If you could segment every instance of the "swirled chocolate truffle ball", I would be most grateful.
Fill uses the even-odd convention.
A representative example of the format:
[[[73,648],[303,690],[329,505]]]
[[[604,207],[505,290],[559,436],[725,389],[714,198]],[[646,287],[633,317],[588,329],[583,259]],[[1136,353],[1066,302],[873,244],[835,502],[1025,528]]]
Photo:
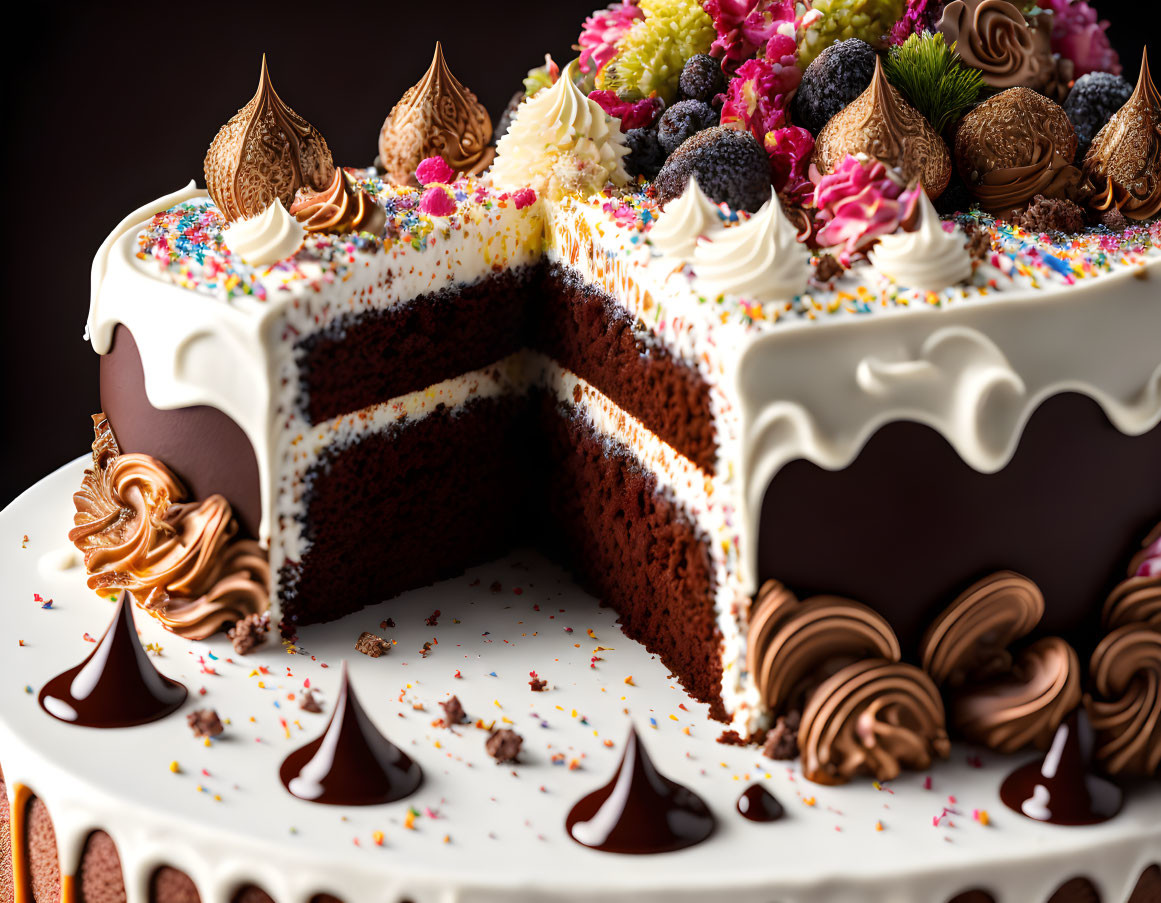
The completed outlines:
[[[677,148],[663,166],[654,183],[659,200],[663,205],[683,193],[691,176],[696,176],[699,186],[716,203],[727,203],[731,208],[757,212],[771,196],[770,166],[765,150],[752,134],[717,125],[698,133]]]
[[[791,116],[794,123],[817,135],[830,119],[863,93],[871,81],[875,68],[876,54],[869,44],[856,37],[830,45],[812,61],[803,74],[802,81],[792,103]]]
[[[1022,209],[1037,195],[1076,200],[1083,175],[1073,163],[1077,146],[1077,136],[1064,110],[1051,100],[1028,88],[1018,87],[1001,92],[978,106],[965,116],[956,134],[954,158],[958,171],[983,208],[997,216],[1008,216],[1014,211]]]

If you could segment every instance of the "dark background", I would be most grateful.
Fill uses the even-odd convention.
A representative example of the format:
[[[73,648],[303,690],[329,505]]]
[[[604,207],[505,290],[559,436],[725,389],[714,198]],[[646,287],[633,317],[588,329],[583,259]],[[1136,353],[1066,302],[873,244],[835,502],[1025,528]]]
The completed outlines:
[[[0,505],[61,464],[87,451],[92,436],[89,415],[98,410],[97,357],[82,336],[88,306],[90,262],[101,241],[126,213],[185,184],[191,177],[203,184],[202,160],[215,131],[254,94],[262,52],[267,53],[273,83],[284,100],[323,132],[338,165],[369,165],[375,155],[378,130],[395,101],[427,70],[436,38],[442,41],[450,68],[497,117],[529,68],[542,62],[545,51],[566,62],[584,16],[604,0],[390,2],[357,3],[180,4],[161,1],[118,8],[43,2],[26,6],[26,18],[6,43],[3,62],[6,108],[3,290],[0,313]],[[1161,55],[1155,28],[1142,22],[1140,0],[1095,0],[1133,83],[1146,32]]]

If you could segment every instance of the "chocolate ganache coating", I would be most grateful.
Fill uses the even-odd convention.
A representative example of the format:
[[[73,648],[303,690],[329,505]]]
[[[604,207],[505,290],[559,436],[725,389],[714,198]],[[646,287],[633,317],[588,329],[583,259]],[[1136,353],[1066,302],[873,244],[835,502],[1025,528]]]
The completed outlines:
[[[1082,710],[1077,710],[1057,729],[1050,747],[1044,756],[1018,768],[1005,779],[1000,789],[1000,797],[1008,807],[1029,818],[1058,825],[1090,825],[1108,820],[1120,811],[1123,801],[1123,793],[1117,785],[1091,772],[1089,765],[1093,744],[1092,728]]]
[[[183,685],[159,673],[153,665],[138,638],[133,621],[133,604],[129,592],[120,595],[112,622],[92,653],[79,665],[62,673],[48,682],[39,693],[39,702],[46,712],[61,721],[86,727],[115,728],[134,726],[158,720],[178,709],[187,699],[187,690]]]
[[[649,854],[675,851],[697,844],[709,837],[715,826],[714,816],[704,801],[691,790],[663,775],[658,771],[642,745],[636,730],[631,727],[618,769],[608,784],[584,797],[573,806],[566,819],[565,828],[576,843],[602,851],[626,854]]]
[[[216,494],[223,496],[230,502],[234,515],[247,535],[256,537],[261,519],[261,498],[257,459],[252,445],[244,432],[228,415],[212,407],[201,405],[169,410],[155,409],[148,399],[141,353],[133,335],[123,324],[115,327],[111,349],[100,357],[100,395],[102,407],[116,437],[121,452],[147,454],[164,462],[183,482],[191,498],[204,499]]]

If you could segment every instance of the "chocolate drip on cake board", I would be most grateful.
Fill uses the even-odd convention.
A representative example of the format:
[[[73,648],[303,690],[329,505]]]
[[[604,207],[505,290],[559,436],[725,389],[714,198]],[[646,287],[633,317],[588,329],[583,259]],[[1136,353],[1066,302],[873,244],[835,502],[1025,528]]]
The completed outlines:
[[[767,823],[777,821],[784,817],[785,811],[780,802],[764,787],[757,782],[747,787],[739,797],[736,804],[737,811],[747,819],[754,822]]]
[[[133,617],[133,603],[129,593],[123,592],[118,600],[112,622],[92,653],[79,665],[62,673],[48,682],[39,693],[39,703],[49,715],[68,723],[87,727],[114,728],[134,726],[158,720],[178,709],[187,699],[187,690],[183,685],[159,673],[149,659],[136,634]]]
[[[343,662],[341,681],[330,722],[322,735],[289,755],[280,768],[280,778],[291,794],[307,801],[332,805],[373,805],[393,802],[409,796],[419,788],[423,778],[421,767],[379,731],[361,706],[350,684],[347,664]]]
[[[715,819],[707,805],[694,792],[661,774],[656,768],[642,745],[635,729],[631,728],[618,769],[608,784],[584,797],[573,806],[565,821],[566,832],[578,843],[601,851],[626,854],[650,854],[676,851],[702,842],[714,831]]]
[[[1124,795],[1118,786],[1091,771],[1089,761],[1094,739],[1086,716],[1079,710],[1058,728],[1049,749],[1043,757],[1018,768],[1005,779],[1000,789],[1000,797],[1008,807],[1029,818],[1053,824],[1075,826],[1096,824],[1110,819],[1120,811]]]

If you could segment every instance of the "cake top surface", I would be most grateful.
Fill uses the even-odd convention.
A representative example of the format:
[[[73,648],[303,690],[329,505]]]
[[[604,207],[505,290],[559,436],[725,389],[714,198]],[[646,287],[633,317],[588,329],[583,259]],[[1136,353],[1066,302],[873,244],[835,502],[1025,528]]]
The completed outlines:
[[[958,215],[953,222],[971,229],[989,247],[974,263],[970,279],[935,291],[909,288],[880,273],[867,261],[857,261],[825,281],[813,275],[802,292],[784,300],[762,302],[743,294],[715,294],[704,289],[694,267],[657,250],[650,237],[665,213],[647,190],[619,191],[610,189],[594,195],[566,197],[554,203],[564,213],[586,220],[598,231],[602,252],[677,277],[665,282],[674,291],[695,295],[709,322],[732,322],[757,331],[788,321],[826,321],[842,315],[948,306],[1018,292],[1059,289],[1114,272],[1137,269],[1161,260],[1161,221],[1133,224],[1119,232],[1098,226],[1071,235],[1031,231],[978,210]],[[253,266],[229,247],[229,227],[210,198],[203,196],[184,201],[157,215],[137,234],[135,253],[144,271],[180,287],[227,302],[246,297],[256,302],[276,302],[279,298],[324,293],[329,284],[343,281],[355,267],[372,265],[377,255],[435,257],[446,253],[452,235],[484,248],[490,268],[525,262],[539,255],[545,206],[531,191],[502,192],[476,179],[460,179],[450,186],[455,209],[438,216],[421,208],[423,190],[388,184],[371,170],[352,170],[354,185],[373,196],[387,217],[382,237],[363,232],[308,234],[297,252],[270,265]],[[726,232],[748,221],[753,215],[721,206],[717,213]],[[447,279],[454,281],[454,256],[448,259]],[[464,281],[478,277],[470,271]]]

